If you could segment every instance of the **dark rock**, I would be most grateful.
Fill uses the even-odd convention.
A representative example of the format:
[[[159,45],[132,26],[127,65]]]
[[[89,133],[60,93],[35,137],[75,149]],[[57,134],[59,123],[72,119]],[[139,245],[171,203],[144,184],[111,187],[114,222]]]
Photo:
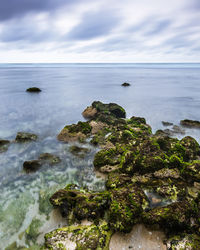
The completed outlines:
[[[185,134],[185,130],[184,130],[180,127],[176,125],[175,124],[172,128],[172,133],[173,133],[177,134],[175,133],[180,134]]]
[[[24,169],[27,173],[32,172],[34,172],[38,170],[41,166],[41,164],[39,160],[33,160],[29,161],[25,161],[23,164],[23,167]]]
[[[173,124],[174,123],[162,121],[163,126],[172,126]]]
[[[85,190],[77,190],[76,186],[74,185],[69,185],[64,189],[62,189],[58,191],[50,198],[50,203],[51,201],[52,205],[59,208],[63,216],[67,217],[69,221],[75,219],[79,220],[95,218],[102,217],[102,214],[103,216],[108,205],[109,198],[109,194],[107,191],[101,192],[92,192]]]
[[[61,161],[59,157],[55,155],[48,153],[44,153],[40,155],[38,159],[38,161],[39,159],[41,163],[46,163],[52,165],[54,165],[60,163]]]
[[[71,145],[73,146],[70,146],[69,150],[72,154],[81,158],[83,158],[86,154],[90,152],[91,151],[87,148],[80,147],[75,145]]]
[[[23,132],[18,132],[16,137],[15,140],[16,142],[20,142],[21,144],[21,142],[36,141],[38,137],[37,136],[37,135],[31,133]]]
[[[132,85],[130,83],[124,82],[125,83],[121,84],[121,86],[126,87]]]
[[[41,89],[36,87],[31,87],[29,88],[25,91],[33,93],[37,93],[41,92]]]
[[[200,122],[198,121],[186,119],[185,120],[181,120],[180,123],[182,126],[190,128],[200,128]]]
[[[8,140],[0,139],[0,153],[3,152],[7,151],[8,147],[9,147],[10,141]]]

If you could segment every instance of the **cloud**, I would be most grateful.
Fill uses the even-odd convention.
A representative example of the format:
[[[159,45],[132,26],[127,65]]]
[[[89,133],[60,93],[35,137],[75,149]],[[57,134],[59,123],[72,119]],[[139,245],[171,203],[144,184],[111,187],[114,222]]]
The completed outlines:
[[[54,10],[64,5],[69,5],[74,4],[78,2],[78,0],[51,0],[1,0],[0,5],[0,21],[6,21],[14,18],[23,16],[31,12],[37,13],[41,12],[50,11]]]
[[[167,19],[159,21],[158,21],[151,30],[145,33],[145,35],[149,36],[151,35],[155,35],[160,33],[166,30],[170,25],[172,21]]]
[[[116,13],[110,13],[107,11],[98,11],[100,12],[88,13],[84,14],[80,23],[76,26],[67,34],[66,38],[70,40],[86,40],[98,37],[107,35],[118,25],[119,19],[115,14]]]

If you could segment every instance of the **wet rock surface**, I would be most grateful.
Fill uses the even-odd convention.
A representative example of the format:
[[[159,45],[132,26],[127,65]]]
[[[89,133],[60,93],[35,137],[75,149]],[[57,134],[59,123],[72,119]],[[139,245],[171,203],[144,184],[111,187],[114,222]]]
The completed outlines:
[[[16,137],[15,140],[17,142],[22,143],[32,141],[36,141],[38,137],[37,135],[31,133],[23,132],[18,132]]]
[[[200,128],[200,121],[191,120],[187,119],[183,120],[181,120],[180,123],[182,126],[190,128]]]
[[[91,144],[98,146],[99,150],[94,157],[94,166],[95,170],[107,175],[106,186],[106,191],[96,192],[72,184],[67,186],[63,189],[58,190],[50,199],[50,201],[54,207],[59,209],[64,218],[70,225],[74,223],[80,223],[82,219],[87,219],[94,223],[87,230],[94,241],[90,241],[85,235],[84,230],[81,233],[78,225],[75,231],[70,226],[63,229],[62,228],[46,235],[45,240],[45,247],[48,249],[57,249],[58,244],[62,244],[65,250],[68,242],[73,242],[74,249],[88,249],[86,248],[78,248],[78,244],[76,232],[80,232],[81,241],[85,246],[90,246],[89,249],[108,249],[108,245],[104,243],[110,240],[110,237],[104,235],[100,240],[98,232],[94,236],[90,230],[92,226],[93,230],[100,230],[103,220],[106,224],[106,231],[110,235],[116,232],[126,233],[130,233],[134,225],[139,224],[143,224],[153,229],[159,229],[166,233],[166,239],[170,239],[174,237],[178,237],[178,244],[183,242],[198,242],[200,235],[200,224],[199,220],[200,212],[200,159],[199,161],[200,150],[199,145],[194,138],[187,136],[180,140],[170,137],[169,134],[161,130],[152,135],[151,127],[146,122],[144,118],[134,116],[129,119],[125,119],[125,110],[116,104],[104,104],[100,102],[93,102],[91,107],[96,109],[97,113],[88,122],[78,122],[77,124],[67,125],[61,132],[57,138],[68,143],[70,137],[75,141],[80,141],[80,135],[84,135],[84,140],[89,140]],[[167,249],[173,249],[174,240],[165,244]],[[104,125],[99,129],[93,130],[93,126],[100,122]],[[99,242],[104,242],[99,248]],[[183,234],[188,236],[182,237]],[[179,129],[175,127],[174,130]]]
[[[7,151],[9,146],[10,142],[9,140],[0,139],[0,153],[3,152]]]

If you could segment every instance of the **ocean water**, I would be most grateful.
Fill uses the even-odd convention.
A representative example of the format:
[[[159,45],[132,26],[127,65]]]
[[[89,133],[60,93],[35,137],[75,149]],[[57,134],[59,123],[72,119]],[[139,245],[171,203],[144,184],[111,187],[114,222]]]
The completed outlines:
[[[56,227],[56,223],[44,228],[40,227],[39,232],[35,237],[28,235],[27,230],[33,220],[41,220],[43,225],[48,225],[48,220],[52,214],[50,204],[47,210],[41,208],[44,202],[48,203],[48,196],[60,187],[64,187],[68,183],[72,182],[82,185],[86,185],[93,189],[102,189],[104,185],[103,181],[95,176],[93,171],[92,160],[97,149],[87,144],[91,152],[83,159],[75,158],[69,151],[69,145],[57,141],[56,136],[64,126],[82,120],[81,112],[95,100],[99,100],[106,103],[113,102],[117,103],[126,109],[127,117],[136,116],[145,117],[148,123],[152,126],[153,132],[163,127],[161,121],[168,121],[178,125],[181,119],[200,120],[200,64],[0,64],[0,138],[14,140],[18,131],[33,132],[39,136],[38,141],[24,144],[12,143],[7,152],[0,153],[0,249],[4,249],[8,245],[16,241],[17,245],[29,246],[38,242],[37,236],[41,239],[45,230],[51,230]],[[62,162],[54,167],[45,166],[35,173],[29,174],[24,173],[22,166],[25,160],[37,159],[40,154],[46,152],[56,154],[61,158]],[[200,143],[200,130],[194,129],[186,129],[186,134],[194,137]],[[36,94],[26,93],[26,88],[36,86],[42,89],[42,93]],[[120,85],[125,81],[131,83],[130,87],[125,88]],[[184,135],[176,135],[180,138]]]

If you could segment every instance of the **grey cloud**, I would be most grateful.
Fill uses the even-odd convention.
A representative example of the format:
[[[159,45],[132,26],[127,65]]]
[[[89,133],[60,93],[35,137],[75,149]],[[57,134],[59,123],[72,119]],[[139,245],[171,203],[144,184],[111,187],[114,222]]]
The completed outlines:
[[[106,12],[102,11],[97,12],[99,13],[88,13],[84,15],[81,22],[76,26],[67,34],[66,39],[75,40],[86,40],[105,35],[109,34],[109,33],[112,29],[116,27],[119,22],[119,18],[113,13]]]
[[[3,29],[0,34],[0,41],[5,43],[18,42],[23,41],[24,47],[28,41],[29,44],[30,43],[46,41],[49,39],[53,39],[54,35],[53,31],[49,29],[50,30],[41,31],[38,23],[34,23],[33,21],[29,23],[29,19],[27,20],[22,20],[18,23],[14,22],[9,22]]]
[[[64,5],[69,5],[74,4],[80,1],[81,0],[0,0],[0,21],[5,21],[13,18],[20,17],[27,14],[27,13],[34,12],[38,12],[54,10],[59,7],[63,6]]]

